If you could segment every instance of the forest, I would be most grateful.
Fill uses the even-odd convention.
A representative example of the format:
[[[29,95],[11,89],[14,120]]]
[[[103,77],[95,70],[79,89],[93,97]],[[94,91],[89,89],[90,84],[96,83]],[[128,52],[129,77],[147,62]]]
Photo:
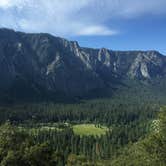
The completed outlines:
[[[95,166],[99,165],[114,166],[151,165],[159,162],[164,166],[165,161],[164,150],[162,146],[158,149],[158,146],[162,145],[165,146],[162,139],[166,139],[162,135],[165,131],[164,126],[166,114],[163,107],[161,112],[161,103],[148,101],[136,100],[132,98],[124,100],[106,98],[108,99],[83,100],[78,103],[70,103],[66,104],[62,103],[38,103],[11,105],[3,105],[0,109],[0,121],[1,125],[0,130],[0,165],[5,166],[23,166],[50,166],[54,165],[61,166],[67,165],[71,166],[84,165]],[[153,160],[149,160],[154,154]]]

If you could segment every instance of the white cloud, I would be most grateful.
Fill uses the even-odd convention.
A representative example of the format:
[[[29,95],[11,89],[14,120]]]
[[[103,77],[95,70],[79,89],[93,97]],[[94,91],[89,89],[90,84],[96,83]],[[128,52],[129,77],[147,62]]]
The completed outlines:
[[[8,7],[10,3],[10,1],[8,0],[1,0],[0,3],[0,7],[3,8],[8,8]]]
[[[111,20],[116,18],[123,19],[131,19],[139,17],[145,15],[153,14],[155,15],[166,14],[165,5],[166,7],[166,0],[0,0],[0,26],[4,26],[15,29],[30,32],[48,32],[60,36],[86,35],[114,35],[119,33],[111,28]]]
[[[110,35],[114,35],[118,33],[117,31],[111,30],[109,28],[102,26],[91,26],[87,27],[84,27],[86,28],[82,29],[76,33],[79,35],[86,35],[84,36],[94,35],[98,36],[103,35],[108,35],[106,36]]]
[[[0,8],[7,9],[14,7],[21,8],[27,4],[28,0],[0,0]]]

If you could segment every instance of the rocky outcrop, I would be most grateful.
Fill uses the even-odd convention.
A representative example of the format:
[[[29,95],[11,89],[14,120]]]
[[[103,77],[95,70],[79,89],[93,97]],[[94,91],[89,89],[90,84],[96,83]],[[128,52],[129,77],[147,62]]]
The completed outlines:
[[[134,60],[129,70],[129,73],[128,73],[132,78],[145,79],[149,79],[156,78],[158,76],[162,76],[166,74],[165,71],[166,66],[164,65],[166,64],[165,61],[166,58],[157,52],[155,51],[150,51],[146,52],[138,53],[138,54]]]

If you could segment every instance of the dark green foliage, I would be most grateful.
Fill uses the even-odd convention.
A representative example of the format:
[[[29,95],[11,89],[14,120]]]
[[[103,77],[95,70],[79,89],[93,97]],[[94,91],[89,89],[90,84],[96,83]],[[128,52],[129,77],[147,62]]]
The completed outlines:
[[[2,153],[1,161],[4,165],[8,162],[19,164],[18,162],[27,162],[23,164],[36,165],[39,163],[41,165],[50,164],[63,165],[68,162],[69,166],[73,161],[77,164],[81,162],[92,165],[101,161],[105,163],[114,156],[114,157],[119,156],[119,153],[127,144],[137,142],[140,138],[144,138],[149,130],[150,124],[153,118],[155,118],[156,113],[159,109],[158,105],[150,103],[131,102],[123,100],[123,101],[116,99],[112,100],[107,99],[93,100],[88,102],[84,102],[76,104],[54,104],[48,103],[21,105],[10,107],[2,107],[0,113],[1,114],[0,118],[1,124],[8,120],[16,127],[9,125],[7,130],[5,130],[6,127],[2,126],[2,131],[8,131],[7,134],[10,139],[12,139],[11,130],[14,130],[16,140],[7,142],[10,144],[11,148],[3,148],[7,150]],[[94,123],[96,126],[105,125],[110,128],[106,133],[106,134],[99,137],[93,136],[79,136],[74,134],[72,128],[72,124],[79,124],[81,123]],[[50,127],[48,130],[39,129],[44,125]],[[1,139],[6,137],[6,135],[2,134]],[[19,140],[18,149],[17,147],[17,140]],[[66,122],[71,125],[65,125],[64,122]],[[53,130],[51,129],[52,126],[56,128]],[[14,143],[14,147],[12,147],[12,143]],[[2,145],[5,145],[3,141]],[[77,157],[81,155],[83,157]]]
[[[165,166],[166,164],[166,119],[166,109],[164,108],[160,111],[159,116],[159,125],[157,126],[158,130],[152,131],[149,134],[145,139],[134,144],[129,146],[121,152],[121,154],[112,161],[111,160],[111,165],[116,166],[140,166]]]
[[[121,161],[124,163],[129,163],[130,159],[134,158],[135,155],[142,160],[145,158],[149,159],[149,155],[145,150],[141,143],[137,151],[132,152],[137,146],[136,142],[145,138],[150,129],[152,120],[156,118],[156,115],[159,110],[159,105],[156,100],[156,105],[152,100],[151,102],[143,99],[137,100],[133,97],[129,96],[125,99],[122,98],[123,93],[122,91],[122,96],[112,99],[105,99],[86,101],[82,101],[81,103],[69,104],[56,104],[50,103],[28,104],[6,107],[0,107],[0,120],[1,124],[9,120],[12,125],[6,125],[1,127],[1,131],[3,131],[0,138],[2,141],[1,163],[5,165],[10,165],[10,163],[17,165],[39,165],[57,165],[62,166],[68,163],[68,165],[80,165],[84,163],[91,165],[107,165],[111,162],[118,165]],[[97,126],[106,125],[109,129],[106,134],[99,137],[95,136],[83,136],[75,135],[72,129],[72,124],[80,124],[83,123],[93,123]],[[42,130],[43,125],[49,128],[46,130]],[[132,160],[131,166],[136,161]],[[138,166],[141,160],[137,160]],[[124,156],[126,156],[125,162],[123,160]],[[50,128],[54,126],[54,130]],[[14,136],[10,135],[14,132]],[[131,151],[125,150],[127,148]]]
[[[29,135],[28,133],[21,131],[17,128],[8,123],[4,124],[6,125],[1,126],[0,131],[0,165],[5,166],[49,166],[47,165],[52,166],[56,164],[63,164],[63,156],[55,153],[49,145],[48,143],[43,143],[39,144],[39,143],[34,144],[34,138]]]

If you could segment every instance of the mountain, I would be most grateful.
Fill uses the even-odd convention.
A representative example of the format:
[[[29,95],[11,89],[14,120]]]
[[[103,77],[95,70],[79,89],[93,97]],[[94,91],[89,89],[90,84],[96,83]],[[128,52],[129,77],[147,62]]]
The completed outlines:
[[[111,93],[120,86],[123,86],[125,80],[129,80],[139,82],[146,84],[153,85],[154,81],[161,80],[161,79],[165,81],[166,73],[166,57],[156,51],[114,51],[104,48],[98,49],[86,48],[80,47],[76,41],[69,41],[65,39],[53,36],[49,34],[42,33],[36,34],[29,34],[15,31],[3,28],[0,31],[0,93],[1,99],[11,99],[16,98],[20,99],[43,98],[76,97],[81,97],[93,94],[97,94],[100,96],[101,92],[105,93],[106,92]]]

